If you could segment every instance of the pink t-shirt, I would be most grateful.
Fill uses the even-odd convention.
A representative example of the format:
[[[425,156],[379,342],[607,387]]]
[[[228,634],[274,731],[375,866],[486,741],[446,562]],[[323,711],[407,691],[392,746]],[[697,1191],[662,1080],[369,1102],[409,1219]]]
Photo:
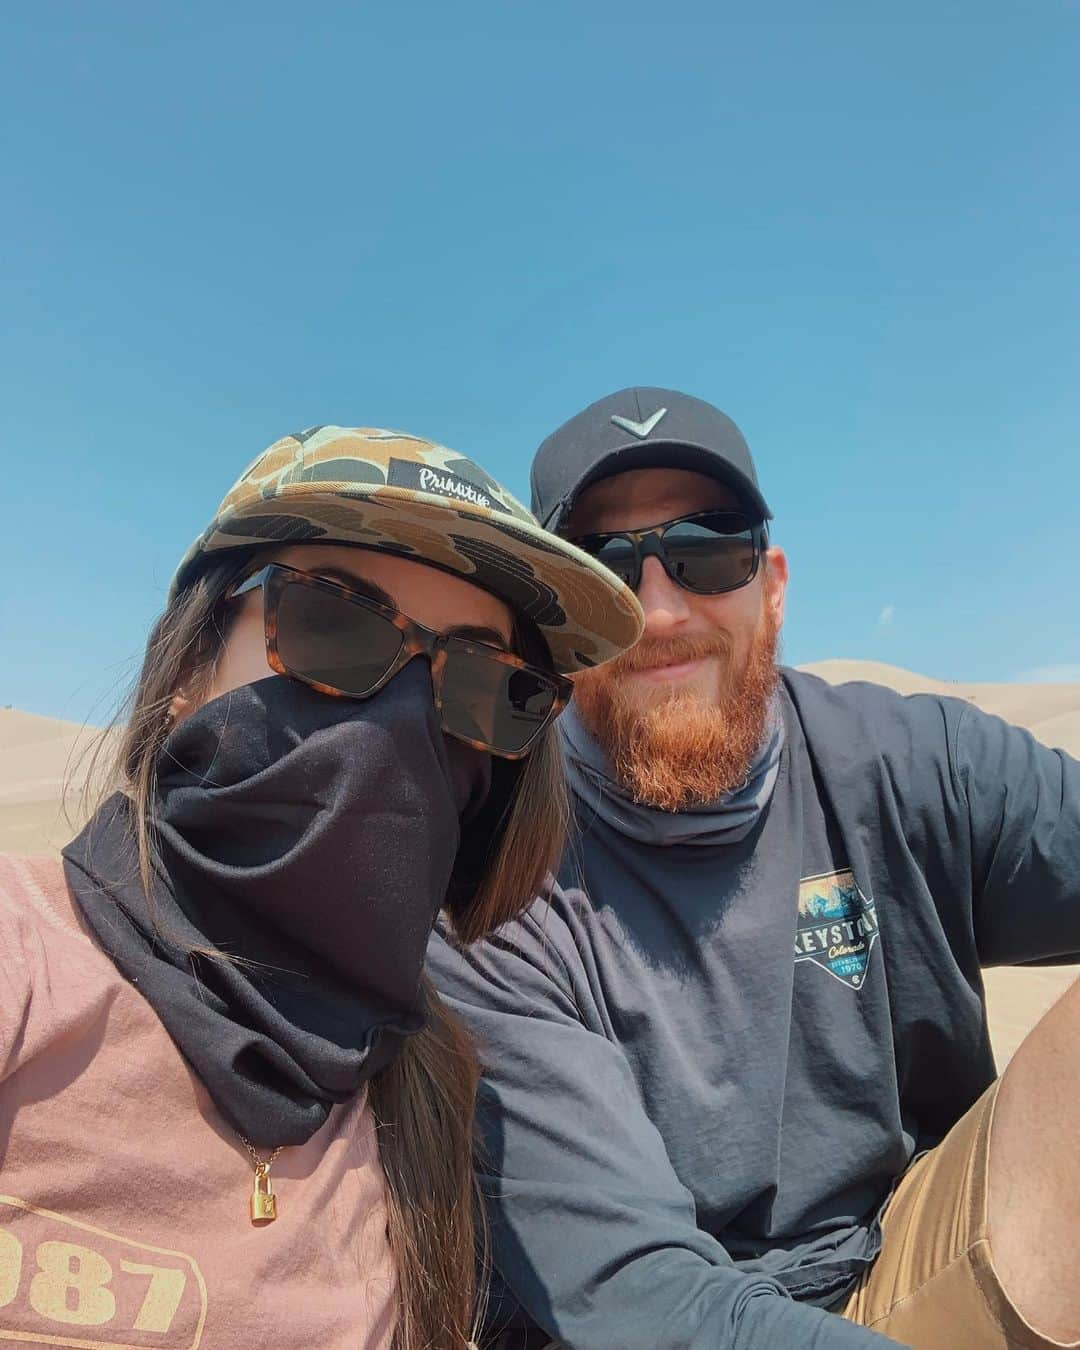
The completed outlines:
[[[271,1170],[279,1217],[263,1227],[249,1221],[253,1163],[147,1003],[88,936],[76,914],[58,861],[0,857],[0,1344],[175,1350],[390,1350],[395,1316],[395,1275],[386,1235],[386,1203],[372,1115],[363,1098],[333,1109],[327,1123],[307,1144],[284,1149]]]

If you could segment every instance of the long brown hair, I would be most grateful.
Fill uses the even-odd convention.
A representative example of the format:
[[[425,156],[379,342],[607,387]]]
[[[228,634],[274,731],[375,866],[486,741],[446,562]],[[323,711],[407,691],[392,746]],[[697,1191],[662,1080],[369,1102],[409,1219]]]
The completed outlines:
[[[407,1040],[400,1058],[373,1078],[369,1088],[387,1191],[389,1240],[397,1267],[398,1309],[395,1350],[462,1350],[474,1333],[478,1317],[476,1233],[483,1224],[472,1176],[473,1109],[479,1072],[471,1037],[424,977],[430,1015],[426,1029]],[[171,702],[178,692],[197,704],[208,687],[227,632],[223,600],[229,586],[251,563],[251,552],[213,563],[172,600],[153,627],[121,736],[111,783],[118,783],[131,799],[143,885],[148,893],[154,850],[154,810],[158,753],[169,731]],[[494,761],[510,791],[506,808],[494,821],[475,885],[447,906],[456,934],[463,941],[475,940],[516,915],[528,904],[557,860],[565,833],[567,809],[559,749],[550,728],[520,767]],[[538,633],[522,634],[520,623],[516,629],[528,659],[535,659]]]

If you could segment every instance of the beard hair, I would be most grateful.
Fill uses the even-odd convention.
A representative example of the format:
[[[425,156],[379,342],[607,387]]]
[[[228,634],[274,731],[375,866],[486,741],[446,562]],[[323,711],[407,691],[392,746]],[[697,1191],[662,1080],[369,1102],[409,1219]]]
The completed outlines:
[[[732,673],[732,645],[729,635],[719,631],[712,635],[669,639],[645,639],[608,665],[576,677],[574,701],[583,721],[606,754],[618,781],[637,803],[672,812],[713,802],[743,785],[762,742],[779,676],[776,663],[779,629],[769,609],[764,608],[742,671]],[[706,657],[719,657],[722,664],[721,678],[725,687],[717,702],[690,691],[673,689],[645,704],[628,696],[624,677],[632,671]]]

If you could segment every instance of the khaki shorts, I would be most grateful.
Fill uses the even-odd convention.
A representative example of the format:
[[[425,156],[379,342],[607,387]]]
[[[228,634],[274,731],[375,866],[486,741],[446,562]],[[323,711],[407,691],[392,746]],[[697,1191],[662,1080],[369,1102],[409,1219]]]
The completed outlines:
[[[882,1252],[839,1311],[845,1318],[919,1350],[1045,1350],[1062,1345],[1039,1335],[1013,1307],[996,1276],[991,1252],[987,1212],[989,1144],[998,1084],[994,1084],[953,1128],[940,1145],[917,1160],[902,1177],[884,1215]]]

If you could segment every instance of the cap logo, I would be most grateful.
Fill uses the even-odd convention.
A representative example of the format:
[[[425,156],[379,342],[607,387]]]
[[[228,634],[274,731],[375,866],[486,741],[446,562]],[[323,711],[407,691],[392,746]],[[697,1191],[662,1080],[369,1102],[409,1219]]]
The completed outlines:
[[[422,491],[455,497],[475,505],[490,508],[491,500],[488,496],[452,473],[441,473],[429,468],[421,468],[418,474],[419,484]]]
[[[612,415],[610,421],[640,439],[646,439],[667,413],[667,408],[660,408],[646,420],[638,422],[619,415]]]
[[[508,509],[504,504],[498,501],[479,483],[471,482],[462,474],[445,467],[427,465],[417,461],[409,461],[391,456],[387,474],[387,485],[406,487],[429,494],[450,498],[465,504],[506,513]],[[459,457],[454,462],[463,467],[469,462]]]

